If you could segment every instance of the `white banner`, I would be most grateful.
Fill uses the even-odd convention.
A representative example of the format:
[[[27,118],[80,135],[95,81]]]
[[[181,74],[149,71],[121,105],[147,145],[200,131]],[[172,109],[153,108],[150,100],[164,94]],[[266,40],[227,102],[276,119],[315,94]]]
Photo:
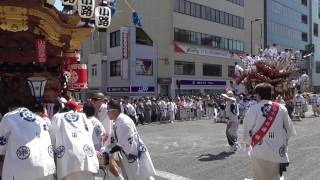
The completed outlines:
[[[175,52],[180,53],[190,54],[206,56],[216,57],[229,58],[236,59],[240,59],[240,57],[235,53],[234,53],[227,51],[223,50],[211,49],[202,48],[194,47],[183,44],[176,42],[175,43]]]

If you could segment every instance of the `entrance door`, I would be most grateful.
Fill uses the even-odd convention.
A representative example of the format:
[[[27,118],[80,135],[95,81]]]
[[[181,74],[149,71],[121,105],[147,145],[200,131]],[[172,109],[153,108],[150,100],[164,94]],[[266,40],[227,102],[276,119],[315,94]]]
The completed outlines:
[[[160,95],[163,96],[168,96],[169,94],[169,85],[160,85]]]

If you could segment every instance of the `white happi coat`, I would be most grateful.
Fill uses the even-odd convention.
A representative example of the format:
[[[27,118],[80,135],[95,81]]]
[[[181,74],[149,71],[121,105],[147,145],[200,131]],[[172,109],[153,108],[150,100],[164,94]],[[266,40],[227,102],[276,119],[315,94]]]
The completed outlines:
[[[303,110],[305,106],[306,103],[304,97],[301,95],[297,94],[294,98],[293,101],[294,105],[294,109],[295,107],[299,112],[299,110]]]
[[[6,114],[3,118],[0,124],[0,154],[5,156],[2,177],[3,180],[30,180],[42,178],[51,175],[55,173],[54,154],[54,150],[51,142],[48,123],[44,119],[25,108],[19,108]]]
[[[62,179],[68,175],[80,172],[86,172],[97,173],[98,171],[99,165],[96,153],[92,139],[92,135],[94,127],[87,119],[85,114],[77,112],[70,111],[65,113],[59,113],[54,116],[50,128],[50,132],[53,144],[56,150],[56,154],[57,174],[58,179]]]
[[[105,144],[109,144],[110,142],[110,137],[112,133],[112,124],[110,120],[109,119],[107,107],[107,104],[102,104],[100,107],[100,108],[97,114],[97,118],[102,124],[105,130],[105,132],[108,138],[106,140]]]
[[[93,126],[94,128],[92,134],[92,138],[94,146],[96,151],[100,151],[103,145],[103,137],[105,134],[105,130],[103,126],[99,120],[97,118],[93,117],[89,117],[88,120]]]
[[[279,104],[279,110],[273,123],[266,135],[264,136],[263,140],[259,143],[252,149],[251,156],[261,159],[273,162],[282,163],[290,162],[287,153],[288,141],[291,136],[296,133],[286,108],[283,105]],[[251,106],[248,111],[244,119],[244,129],[243,140],[246,144],[251,145],[252,136],[260,129],[264,122],[266,118],[268,113],[271,109],[272,102],[267,100],[262,100],[255,105]]]
[[[114,122],[114,129],[115,143],[122,148],[121,155],[122,153],[122,162],[129,180],[147,180],[151,176],[155,176],[155,170],[150,156],[148,150],[140,137],[134,124],[130,118],[126,115],[121,113],[118,117]],[[132,163],[132,159],[128,160],[129,153],[137,157],[139,153],[138,148],[141,152],[141,156]]]

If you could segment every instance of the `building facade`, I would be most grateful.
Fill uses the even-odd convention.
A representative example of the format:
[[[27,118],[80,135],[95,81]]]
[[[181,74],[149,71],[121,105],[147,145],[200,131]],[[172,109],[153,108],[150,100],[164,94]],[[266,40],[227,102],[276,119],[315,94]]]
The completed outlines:
[[[132,96],[155,95],[167,95],[174,96],[178,94],[210,94],[223,91],[232,78],[235,62],[240,62],[240,56],[250,53],[251,45],[256,52],[264,46],[264,26],[263,1],[249,0],[217,0],[213,1],[201,0],[164,0],[160,1],[152,0],[135,0],[130,2],[142,18],[143,25],[140,29],[133,26],[131,20],[131,11],[124,2],[119,2],[120,12],[113,17],[112,24],[108,30],[107,39],[103,40],[106,45],[106,65],[101,68],[102,76],[106,77],[106,82],[101,82],[101,90],[115,96],[124,94]],[[254,19],[260,18],[260,22],[249,23]],[[95,77],[90,78],[90,64],[89,67],[89,82]],[[125,49],[128,54],[124,56]],[[128,32],[125,36],[122,32]]]
[[[314,46],[314,54],[315,55],[311,56],[312,72],[312,77],[311,75],[312,83],[313,87],[314,85],[314,90],[319,93],[320,91],[320,39],[319,34],[320,14],[320,1],[318,0],[311,0],[312,22],[310,26],[311,29],[312,39],[311,45],[312,43]]]
[[[311,5],[309,0],[265,0],[266,38],[266,45],[277,44],[278,50],[290,49],[290,47],[294,51],[301,50],[305,50],[310,41],[312,34],[310,34],[310,9]],[[310,74],[311,70],[310,67],[309,60],[305,60],[300,63],[301,68],[305,70]]]

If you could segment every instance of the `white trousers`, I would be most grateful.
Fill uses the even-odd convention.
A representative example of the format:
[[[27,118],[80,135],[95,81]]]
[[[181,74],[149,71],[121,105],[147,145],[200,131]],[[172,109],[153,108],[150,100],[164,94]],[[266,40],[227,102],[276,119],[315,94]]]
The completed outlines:
[[[259,158],[251,157],[251,160],[253,168],[254,173],[257,180],[280,180],[280,173],[279,171],[280,167],[280,163],[273,162],[260,159]]]
[[[94,176],[93,173],[86,171],[80,171],[82,172],[77,172],[69,175],[63,178],[62,180],[94,180]]]

